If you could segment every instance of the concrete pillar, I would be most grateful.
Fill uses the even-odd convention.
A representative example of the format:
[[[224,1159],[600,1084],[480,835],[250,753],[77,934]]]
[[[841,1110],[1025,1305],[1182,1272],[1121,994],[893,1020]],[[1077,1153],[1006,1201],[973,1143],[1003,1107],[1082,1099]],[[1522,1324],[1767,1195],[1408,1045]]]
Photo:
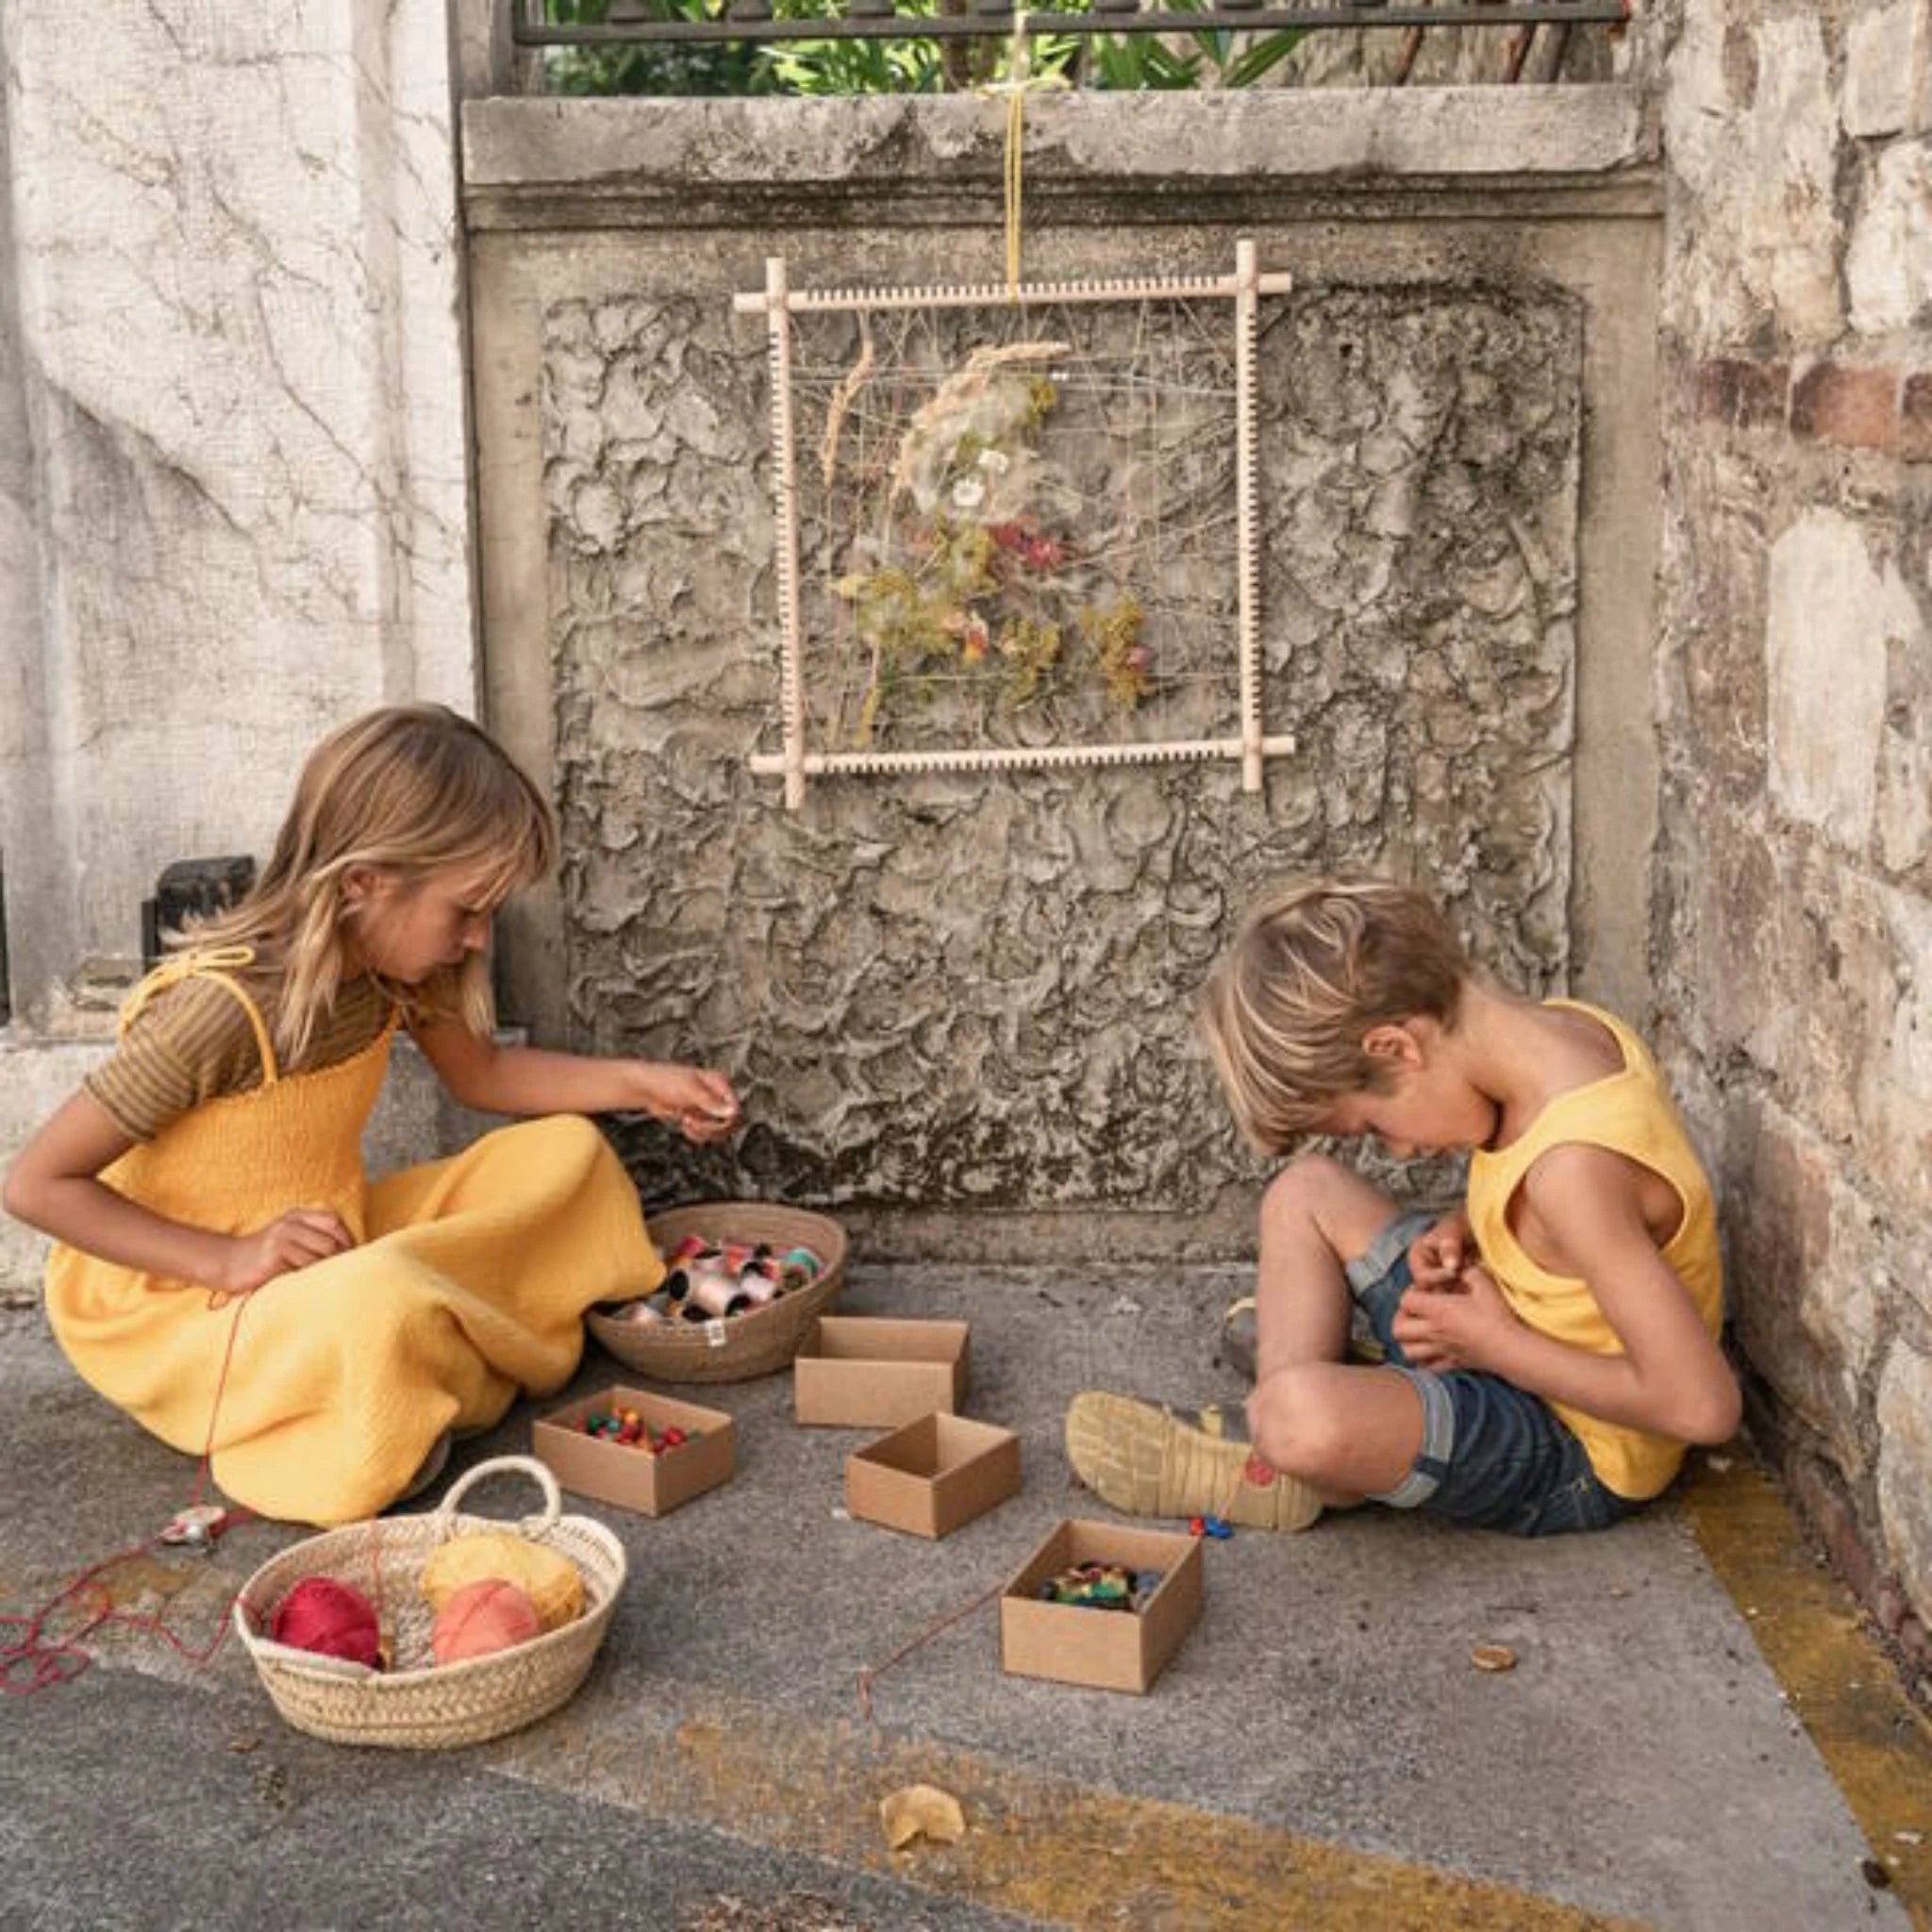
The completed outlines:
[[[183,855],[265,849],[305,750],[334,724],[378,702],[425,695],[472,710],[476,691],[450,23],[444,0],[100,0],[81,17],[60,0],[10,0],[0,15],[11,224],[0,218],[0,808],[16,1016],[44,1019],[80,959],[138,950],[138,905],[162,865]]]

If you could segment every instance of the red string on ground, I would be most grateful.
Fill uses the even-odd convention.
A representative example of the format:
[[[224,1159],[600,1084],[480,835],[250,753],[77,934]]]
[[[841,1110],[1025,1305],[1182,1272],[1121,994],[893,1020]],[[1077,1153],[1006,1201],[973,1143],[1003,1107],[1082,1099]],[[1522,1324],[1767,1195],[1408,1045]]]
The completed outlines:
[[[1006,1587],[1004,1580],[991,1586],[959,1607],[927,1625],[878,1664],[862,1669],[858,1674],[858,1688],[863,1712],[868,1721],[876,1722],[872,1703],[871,1689],[873,1681],[946,1629],[1000,1594]]]
[[[0,1647],[0,1693],[25,1696],[78,1678],[93,1660],[81,1646],[85,1640],[109,1625],[138,1630],[158,1638],[193,1667],[205,1667],[218,1654],[232,1629],[231,1612],[239,1593],[225,1603],[214,1638],[202,1648],[192,1647],[166,1624],[164,1617],[131,1613],[116,1608],[111,1590],[100,1579],[115,1566],[168,1545],[163,1535],[155,1535],[96,1562],[72,1579],[30,1615],[0,1615],[0,1626],[22,1629],[23,1636]],[[208,1427],[187,1509],[198,1507],[209,1475],[217,1418],[248,1297],[238,1298],[210,1410]],[[70,1602],[90,1591],[98,1592],[99,1604],[84,1621],[49,1641],[45,1625]],[[208,1532],[211,1541],[251,1516],[251,1511],[227,1511]],[[209,1296],[208,1307],[214,1312],[226,1305],[226,1296]]]

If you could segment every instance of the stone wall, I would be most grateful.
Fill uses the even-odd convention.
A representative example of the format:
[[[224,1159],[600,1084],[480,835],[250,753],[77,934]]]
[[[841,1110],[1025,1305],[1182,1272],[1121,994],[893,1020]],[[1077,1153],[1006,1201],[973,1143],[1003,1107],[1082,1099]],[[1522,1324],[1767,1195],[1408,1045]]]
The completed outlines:
[[[1236,1146],[1191,1032],[1192,993],[1256,887],[1293,868],[1381,864],[1433,880],[1484,958],[1526,989],[1574,985],[1640,1012],[1649,815],[1646,609],[1624,577],[1654,526],[1645,156],[1627,97],[1575,90],[1472,91],[1314,106],[1307,96],[1046,100],[1028,109],[1028,272],[1046,280],[1224,269],[1239,233],[1298,283],[1266,313],[1257,349],[1265,727],[1298,741],[1249,797],[1231,765],[814,779],[797,815],[746,758],[775,744],[779,687],[764,327],[731,308],[780,250],[798,286],[996,278],[1001,125],[979,102],[488,102],[466,110],[491,715],[558,795],[568,855],[558,893],[507,936],[516,1010],[547,1036],[722,1064],[746,1091],[752,1124],[731,1149],[698,1158],[643,1127],[624,1136],[648,1199],[738,1190],[837,1204],[866,1223],[869,1252],[1243,1252],[1261,1170]],[[1364,183],[1364,153],[1392,171]]]
[[[1685,8],[1661,35],[1668,213],[1662,337],[1674,425],[1667,442],[1661,668],[1665,773],[1655,961],[1672,1062],[1720,1171],[1739,1338],[1766,1395],[1797,1486],[1853,1579],[1924,1664],[1931,1664],[1932,1449],[1932,10],[1920,0],[1803,6],[1716,0]]]

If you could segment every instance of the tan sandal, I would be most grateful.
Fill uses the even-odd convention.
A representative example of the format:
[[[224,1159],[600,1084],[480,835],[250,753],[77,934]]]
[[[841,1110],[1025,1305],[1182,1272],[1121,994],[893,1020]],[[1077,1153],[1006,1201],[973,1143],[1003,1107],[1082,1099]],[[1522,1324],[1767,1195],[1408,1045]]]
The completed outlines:
[[[1075,1396],[1065,1418],[1065,1444],[1069,1461],[1079,1479],[1113,1507],[1131,1515],[1189,1518],[1212,1516],[1240,1526],[1284,1531],[1306,1529],[1320,1515],[1322,1505],[1309,1486],[1272,1469],[1244,1442],[1224,1437],[1218,1409],[1202,1410],[1195,1424],[1183,1421],[1170,1408],[1103,1391],[1090,1391]]]

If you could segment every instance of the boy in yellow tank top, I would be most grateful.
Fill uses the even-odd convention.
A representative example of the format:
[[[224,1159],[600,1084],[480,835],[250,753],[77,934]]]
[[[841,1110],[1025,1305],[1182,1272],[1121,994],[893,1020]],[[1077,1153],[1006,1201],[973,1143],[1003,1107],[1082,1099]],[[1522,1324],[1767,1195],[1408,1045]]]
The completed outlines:
[[[1740,1392],[1719,1345],[1723,1287],[1710,1189],[1652,1057],[1612,1016],[1573,1001],[1527,1002],[1477,976],[1439,912],[1421,894],[1378,879],[1321,879],[1286,886],[1256,907],[1205,990],[1203,1026],[1238,1125],[1262,1152],[1283,1154],[1307,1136],[1376,1137],[1396,1158],[1468,1151],[1466,1205],[1442,1218],[1405,1213],[1348,1167],[1312,1153],[1292,1159],[1269,1186],[1261,1209],[1255,1374],[1247,1444],[1123,1395],[1081,1394],[1067,1416],[1067,1449],[1076,1474],[1113,1506],[1139,1514],[1217,1516],[1252,1526],[1303,1528],[1326,1506],[1371,1500],[1525,1536],[1596,1528],[1620,1521],[1669,1485],[1689,1444],[1725,1441],[1740,1421]],[[1352,1325],[1371,1331],[1383,1356],[1374,1366],[1345,1361]]]

